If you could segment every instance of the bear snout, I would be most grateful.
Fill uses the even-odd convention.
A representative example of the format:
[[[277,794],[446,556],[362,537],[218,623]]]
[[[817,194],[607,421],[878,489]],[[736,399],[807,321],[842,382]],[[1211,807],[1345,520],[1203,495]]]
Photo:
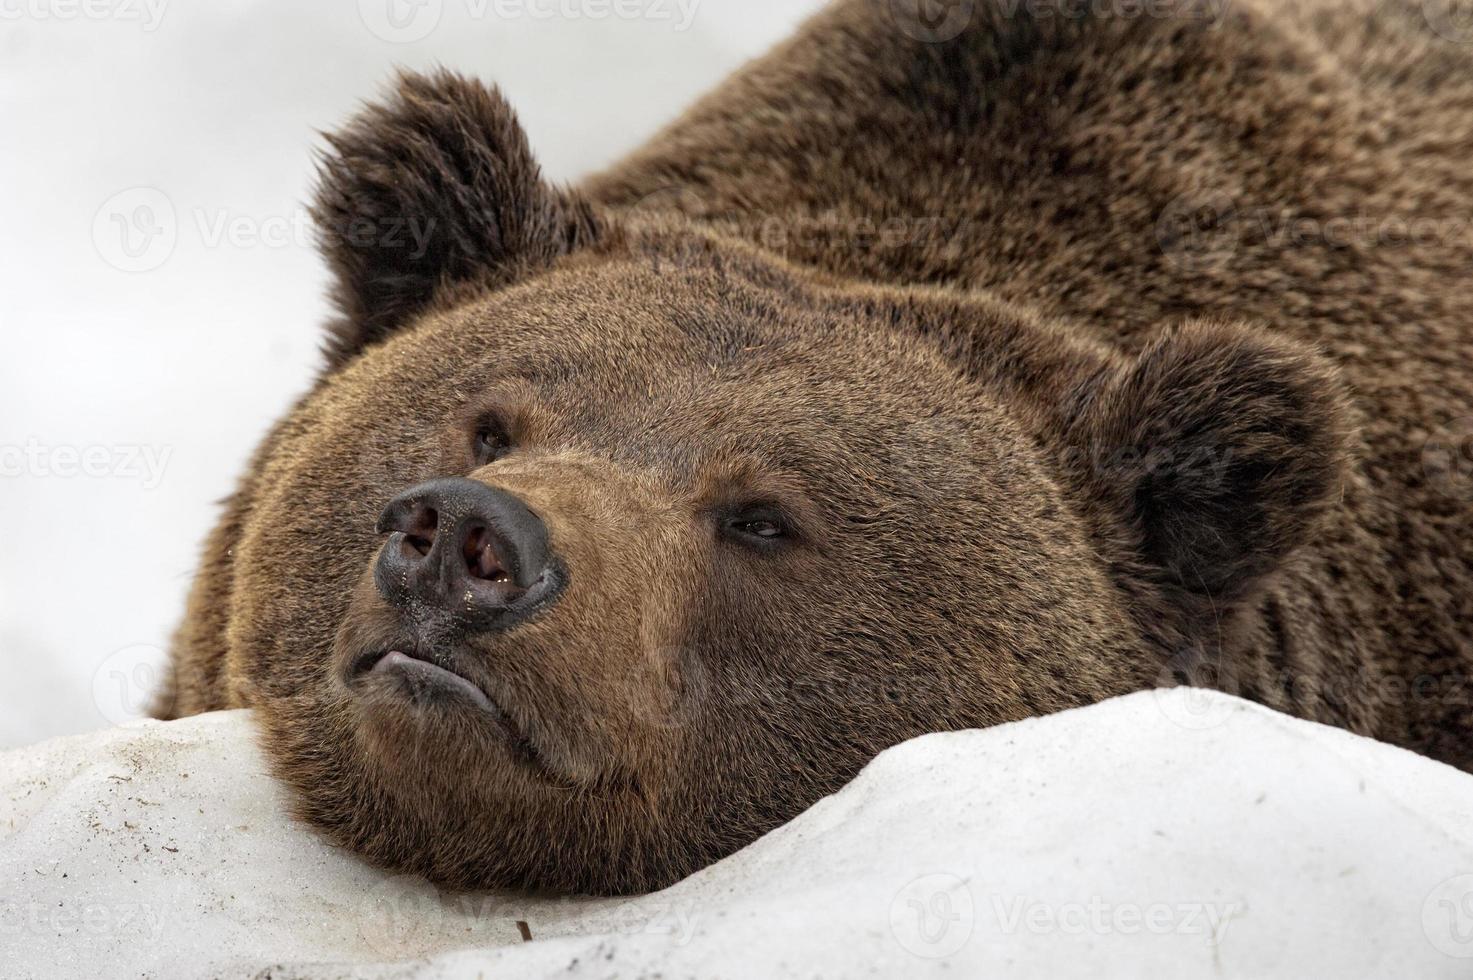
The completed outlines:
[[[376,560],[373,579],[378,592],[394,607],[419,619],[439,614],[473,633],[504,630],[554,603],[563,591],[567,578],[552,554],[547,526],[521,499],[507,491],[465,478],[446,478],[425,483],[408,490],[389,503],[379,518],[378,532],[389,535]]]
[[[501,787],[505,749],[559,786],[639,786],[652,793],[672,777],[679,744],[703,721],[697,698],[686,696],[687,618],[706,588],[713,533],[701,510],[658,476],[574,451],[530,453],[483,467],[464,477],[437,478],[401,493],[384,508],[376,529],[387,537],[366,559],[334,642],[335,668],[376,746],[375,756],[390,773],[419,770],[423,758],[405,744],[443,746],[447,720],[458,720],[480,735],[456,741],[460,751],[484,752],[474,766]]]

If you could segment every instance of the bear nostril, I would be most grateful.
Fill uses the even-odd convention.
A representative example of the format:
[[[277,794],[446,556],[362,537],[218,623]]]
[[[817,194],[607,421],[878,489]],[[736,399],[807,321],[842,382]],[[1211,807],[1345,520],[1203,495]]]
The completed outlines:
[[[427,556],[433,547],[439,524],[439,513],[434,508],[421,504],[412,509],[399,529],[405,535],[401,549],[406,558],[421,558]]]
[[[463,546],[463,553],[467,568],[474,577],[496,583],[504,583],[510,581],[510,575],[504,565],[498,552],[499,543],[494,535],[486,528],[477,528],[468,535]]]

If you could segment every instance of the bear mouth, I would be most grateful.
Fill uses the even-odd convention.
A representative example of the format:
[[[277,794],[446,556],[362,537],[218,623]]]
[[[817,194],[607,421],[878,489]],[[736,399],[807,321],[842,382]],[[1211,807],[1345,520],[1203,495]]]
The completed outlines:
[[[422,711],[464,710],[474,712],[482,720],[487,720],[518,760],[543,773],[549,772],[540,752],[515,719],[476,680],[459,655],[452,651],[422,652],[407,644],[401,647],[370,651],[356,662],[353,673],[360,683],[371,684],[376,691],[390,693],[397,701]]]

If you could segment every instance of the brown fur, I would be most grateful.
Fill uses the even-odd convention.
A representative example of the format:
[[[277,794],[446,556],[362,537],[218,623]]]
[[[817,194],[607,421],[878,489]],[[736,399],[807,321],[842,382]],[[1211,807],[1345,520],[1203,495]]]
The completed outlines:
[[[323,379],[265,441],[211,539],[179,638],[165,717],[236,705],[256,708],[274,764],[310,821],[371,858],[453,883],[612,892],[657,888],[732,851],[839,787],[880,749],[923,732],[991,725],[1187,678],[1473,768],[1471,488],[1444,453],[1473,409],[1473,297],[1459,284],[1473,258],[1466,235],[1395,243],[1267,234],[1286,218],[1461,219],[1473,194],[1473,54],[1430,33],[1415,2],[1235,0],[1224,19],[1030,15],[982,1],[959,37],[928,44],[903,31],[890,3],[844,0],[708,97],[640,152],[574,191],[545,185],[501,97],[455,75],[412,76],[334,139],[318,201],[341,306]],[[530,764],[459,714],[416,711],[345,681],[349,661],[394,639],[400,624],[371,586],[378,509],[411,484],[455,473],[520,494],[546,519],[573,583],[545,617],[476,642],[481,683],[537,748]],[[747,499],[784,506],[797,530],[786,546],[758,555],[717,537],[711,514]],[[507,418],[519,447],[507,460],[480,467],[469,454],[476,418]],[[433,230],[420,256],[345,229],[409,218]]]

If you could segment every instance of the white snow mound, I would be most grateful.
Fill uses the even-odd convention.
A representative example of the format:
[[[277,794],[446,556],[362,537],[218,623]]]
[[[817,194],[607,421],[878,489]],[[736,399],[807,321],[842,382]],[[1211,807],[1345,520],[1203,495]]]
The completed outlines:
[[[455,894],[369,867],[287,818],[283,791],[267,776],[246,711],[132,726],[0,754],[0,972],[8,977],[256,975],[283,978],[516,976],[660,977],[1104,977],[1241,978],[1372,977],[1473,977],[1473,778],[1406,752],[1220,695],[1180,690],[1140,694],[1085,709],[986,730],[923,737],[882,754],[848,787],[742,851],[660,893],[632,899],[546,899],[507,894]]]

